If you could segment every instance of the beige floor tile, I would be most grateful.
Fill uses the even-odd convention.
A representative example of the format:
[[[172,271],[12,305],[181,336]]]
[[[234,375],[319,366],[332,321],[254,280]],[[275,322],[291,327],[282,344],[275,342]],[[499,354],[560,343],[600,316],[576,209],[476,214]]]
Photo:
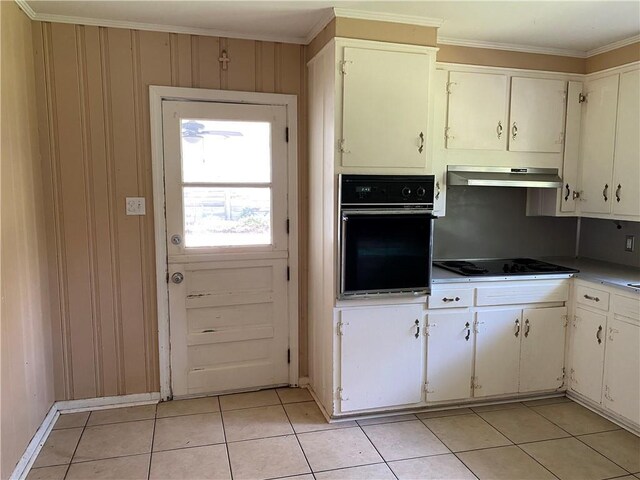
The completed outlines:
[[[153,452],[149,480],[182,480],[186,479],[215,480],[231,479],[230,470],[226,447],[224,444],[220,444],[160,452]]]
[[[255,439],[260,438],[293,434],[294,432],[282,406],[276,405],[275,406],[259,407],[246,409],[227,411],[223,413],[224,428],[227,442]]]
[[[424,419],[423,421],[449,449],[455,452],[482,448],[486,448],[510,445],[510,441],[477,415],[462,415],[428,419]]]
[[[26,478],[26,480],[63,480],[67,471],[68,465],[60,465],[58,466],[53,466],[38,468],[32,468]]]
[[[280,405],[281,403],[279,398],[275,391],[276,390],[263,390],[261,391],[227,395],[219,397],[220,401],[220,408],[224,411],[273,405]]]
[[[314,472],[369,464],[382,462],[382,459],[360,428],[358,427],[306,433],[297,436],[311,467]]]
[[[572,401],[564,395],[559,397],[555,397],[543,399],[529,401],[525,401],[522,403],[526,406],[531,407],[548,405],[562,403],[568,403]]]
[[[386,462],[397,460],[426,456],[450,453],[443,443],[419,420],[414,421],[390,423],[378,425],[364,426],[363,430]]]
[[[212,413],[220,411],[220,409],[218,397],[204,397],[206,398],[201,398],[181,400],[175,400],[159,403],[157,409],[157,418],[161,418],[184,415],[208,413]]]
[[[636,473],[640,472],[640,438],[625,430],[617,430],[617,431],[598,433],[579,437],[579,439],[631,473]]]
[[[311,472],[295,435],[286,436],[232,443],[228,445],[231,467],[234,480],[263,479],[305,474]]]
[[[139,455],[106,459],[80,463],[75,463],[70,466],[66,479],[71,480],[144,480],[148,477],[150,454]]]
[[[301,433],[315,431],[327,430],[351,427],[357,426],[356,422],[352,421],[328,423],[322,414],[315,402],[304,402],[302,403],[288,404],[284,406],[286,412],[291,422],[296,433]]]
[[[520,443],[561,438],[570,436],[569,434],[555,425],[545,418],[528,408],[516,408],[516,409],[482,412],[479,415],[514,443]]]
[[[281,388],[276,390],[277,393],[280,399],[283,404],[292,403],[302,402],[307,401],[312,401],[313,398],[308,389],[304,388]]]
[[[419,419],[436,418],[451,416],[460,415],[470,414],[475,413],[469,408],[460,408],[456,409],[443,410],[428,412],[420,413],[416,414]]]
[[[87,424],[89,426],[117,423],[142,420],[155,419],[156,405],[152,405],[147,405],[99,410],[92,411]]]
[[[468,468],[454,455],[450,454],[397,461],[388,464],[399,480],[476,480],[476,478]]]
[[[153,452],[173,449],[206,445],[224,443],[224,435],[220,412],[212,413],[182,416],[157,419],[156,422],[153,444]]]
[[[533,410],[539,413],[566,431],[573,435],[581,435],[619,429],[619,427],[604,418],[574,402],[570,402],[543,406],[532,407]]]
[[[304,475],[299,475],[284,477],[279,477],[275,480],[283,479],[290,480],[314,480],[314,478],[313,474],[302,474]]]
[[[489,412],[493,411],[506,410],[518,408],[525,408],[524,404],[520,402],[512,402],[510,403],[506,403],[473,407],[470,408],[476,413],[485,412]]]
[[[386,464],[380,463],[381,464],[368,465],[328,471],[317,473],[315,475],[316,480],[392,480],[396,480],[396,478]]]
[[[61,414],[58,418],[53,428],[53,430],[63,429],[67,428],[71,428],[84,427],[91,412],[81,412],[79,413]]]
[[[32,468],[36,468],[48,466],[61,465],[70,463],[75,450],[83,430],[82,428],[69,428],[71,429],[54,430],[50,433],[47,439],[34,463]]]
[[[515,479],[522,480],[555,480],[556,477],[516,446],[507,446],[459,453],[458,456],[473,473],[481,480],[487,479],[498,480],[511,480]]]
[[[568,438],[519,445],[526,452],[562,480],[596,480],[626,475],[625,471],[575,438]]]
[[[397,415],[382,417],[377,417],[358,420],[357,423],[362,426],[391,423],[407,421],[415,420],[418,418],[412,414],[407,414],[405,415]]]
[[[73,459],[74,463],[79,462],[131,455],[150,453],[154,424],[154,420],[145,420],[143,421],[129,422],[97,426],[86,427],[83,434]]]

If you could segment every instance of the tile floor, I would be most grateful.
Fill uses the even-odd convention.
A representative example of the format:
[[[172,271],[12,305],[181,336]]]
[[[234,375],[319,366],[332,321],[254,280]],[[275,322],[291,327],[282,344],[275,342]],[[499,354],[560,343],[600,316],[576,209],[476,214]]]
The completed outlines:
[[[278,389],[250,393],[167,402],[161,404],[61,415],[29,474],[27,479],[271,479],[287,477],[292,480],[373,479],[581,479],[640,479],[640,439],[565,397],[538,401],[407,415],[327,424],[307,391],[302,389]]]

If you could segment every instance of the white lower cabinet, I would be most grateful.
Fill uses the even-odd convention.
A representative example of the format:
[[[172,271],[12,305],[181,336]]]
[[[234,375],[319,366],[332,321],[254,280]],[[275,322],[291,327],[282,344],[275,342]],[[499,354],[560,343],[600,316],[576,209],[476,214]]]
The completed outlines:
[[[460,399],[465,399],[471,397],[471,379],[473,372],[474,339],[473,330],[473,313],[467,311],[461,312],[443,312],[429,313],[427,317],[427,379],[426,402],[435,402]]]
[[[605,352],[605,331],[607,319],[606,315],[580,308],[576,308],[571,333],[572,338],[570,362],[571,366],[571,389],[597,403],[601,403],[604,356]]]
[[[607,328],[604,381],[603,405],[611,411],[628,419],[637,424],[640,424],[640,326],[629,322],[611,318],[608,323]]]
[[[415,404],[422,402],[423,396],[425,356],[424,313],[423,306],[419,304],[362,308],[348,308],[341,311],[338,326],[340,353],[340,370],[339,395],[341,412],[345,412]]]

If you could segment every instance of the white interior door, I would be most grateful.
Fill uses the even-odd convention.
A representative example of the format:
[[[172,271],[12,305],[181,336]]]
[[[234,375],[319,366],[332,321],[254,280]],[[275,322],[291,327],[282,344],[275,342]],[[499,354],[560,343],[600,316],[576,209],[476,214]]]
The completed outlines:
[[[288,259],[286,109],[282,106],[197,102],[163,101],[163,126],[169,295],[172,393],[176,396],[257,388],[289,383]]]

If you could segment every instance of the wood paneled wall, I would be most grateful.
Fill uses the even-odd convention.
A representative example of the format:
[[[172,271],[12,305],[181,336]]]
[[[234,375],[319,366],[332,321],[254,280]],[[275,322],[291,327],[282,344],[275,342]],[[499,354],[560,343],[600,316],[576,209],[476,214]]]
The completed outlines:
[[[300,353],[301,375],[306,375],[306,184],[305,71],[303,46],[289,44],[53,23],[34,23],[34,39],[40,114],[41,145],[45,167],[45,189],[49,219],[51,286],[58,294],[53,301],[53,320],[56,398],[71,399],[159,391],[154,239],[148,85],[156,85],[295,94],[299,96],[299,116],[300,271]],[[147,216],[125,216],[126,196],[145,196]],[[218,59],[223,49],[229,54],[228,70],[222,70]]]

